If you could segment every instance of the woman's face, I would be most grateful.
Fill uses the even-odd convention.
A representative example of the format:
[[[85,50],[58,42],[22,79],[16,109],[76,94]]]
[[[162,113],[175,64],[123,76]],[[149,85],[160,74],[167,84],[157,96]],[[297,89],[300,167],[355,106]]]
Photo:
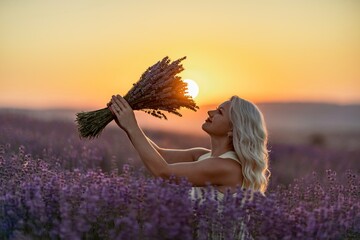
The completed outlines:
[[[227,136],[230,131],[231,133],[232,125],[230,119],[230,101],[226,101],[220,105],[216,110],[212,110],[208,111],[208,116],[209,116],[205,121],[202,126],[202,129],[206,132],[211,135],[220,136]]]

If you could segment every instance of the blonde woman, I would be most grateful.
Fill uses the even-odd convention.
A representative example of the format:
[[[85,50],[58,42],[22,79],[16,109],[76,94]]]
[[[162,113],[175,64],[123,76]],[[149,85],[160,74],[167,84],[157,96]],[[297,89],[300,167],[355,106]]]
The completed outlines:
[[[115,116],[115,120],[120,128],[126,132],[130,140],[137,151],[141,159],[150,172],[155,176],[167,179],[173,175],[179,178],[184,176],[193,186],[191,194],[193,196],[199,193],[201,188],[205,186],[209,183],[215,187],[218,192],[218,198],[222,198],[228,188],[233,194],[239,186],[243,188],[258,191],[264,194],[267,187],[270,174],[268,167],[267,133],[263,116],[259,109],[252,103],[236,96],[232,97],[218,106],[216,110],[208,111],[208,117],[202,125],[202,129],[209,135],[211,142],[211,149],[199,148],[201,147],[181,150],[162,148],[158,146],[147,137],[138,125],[133,111],[125,99],[118,95],[113,96],[108,106]]]

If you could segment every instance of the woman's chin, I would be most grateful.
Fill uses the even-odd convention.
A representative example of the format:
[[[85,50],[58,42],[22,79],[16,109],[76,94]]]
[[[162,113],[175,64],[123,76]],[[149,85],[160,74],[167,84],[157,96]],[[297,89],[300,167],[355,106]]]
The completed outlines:
[[[208,126],[207,122],[204,122],[202,125],[202,130],[208,133],[207,128],[207,124]]]

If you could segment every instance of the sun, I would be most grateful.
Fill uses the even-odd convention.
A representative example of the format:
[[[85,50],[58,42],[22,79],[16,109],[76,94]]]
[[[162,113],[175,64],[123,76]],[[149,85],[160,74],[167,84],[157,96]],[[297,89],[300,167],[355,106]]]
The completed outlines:
[[[189,79],[184,79],[186,80],[182,80],[186,83],[187,83],[187,92],[186,90],[187,95],[192,96],[190,97],[194,98],[198,95],[199,91],[199,88],[197,83],[193,80]]]

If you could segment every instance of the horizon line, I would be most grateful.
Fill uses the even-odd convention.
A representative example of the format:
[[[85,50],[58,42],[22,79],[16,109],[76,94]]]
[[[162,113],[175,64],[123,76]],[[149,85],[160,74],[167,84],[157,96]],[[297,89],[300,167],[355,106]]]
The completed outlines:
[[[331,101],[305,101],[295,100],[285,101],[281,101],[277,100],[279,101],[265,101],[253,102],[257,105],[274,104],[294,104],[323,105],[344,106],[360,106],[360,102],[350,102],[342,103]],[[18,106],[10,106],[0,105],[0,109],[5,110],[3,109],[24,110],[78,110],[82,109],[101,108],[103,107],[91,106],[78,106],[74,107],[68,106]],[[198,108],[217,105],[217,103],[206,103],[205,104],[197,105],[200,107]]]

